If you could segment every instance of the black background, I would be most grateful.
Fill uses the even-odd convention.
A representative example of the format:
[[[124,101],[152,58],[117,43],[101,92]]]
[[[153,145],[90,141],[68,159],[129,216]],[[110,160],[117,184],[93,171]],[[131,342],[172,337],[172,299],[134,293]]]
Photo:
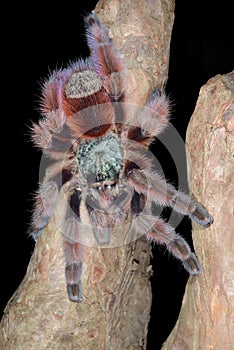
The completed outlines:
[[[6,23],[2,32],[2,69],[1,73],[2,91],[1,97],[2,110],[2,201],[1,266],[0,305],[2,311],[11,296],[23,278],[33,249],[33,242],[26,236],[31,214],[33,193],[37,188],[39,167],[41,154],[30,144],[29,127],[32,121],[37,121],[39,116],[37,109],[40,92],[40,84],[50,71],[58,67],[65,66],[71,60],[88,56],[89,52],[85,41],[82,17],[93,9],[97,1],[80,1],[75,4],[65,3],[49,9],[47,5],[33,2],[28,5],[12,5],[11,9],[5,11]],[[216,74],[229,73],[234,67],[233,24],[231,1],[195,1],[177,0],[174,26],[172,35],[169,76],[166,90],[174,102],[174,109],[172,123],[184,139],[189,119],[194,109],[200,87]],[[153,299],[151,318],[149,326],[148,349],[160,350],[162,342],[166,339],[177,319],[185,286],[188,276],[178,263],[167,254],[165,250],[156,246],[153,250],[154,254],[152,261],[154,272],[152,279]],[[156,156],[162,165],[167,177],[176,185],[176,171],[159,147]],[[185,218],[177,229],[192,245],[190,234],[191,226]]]

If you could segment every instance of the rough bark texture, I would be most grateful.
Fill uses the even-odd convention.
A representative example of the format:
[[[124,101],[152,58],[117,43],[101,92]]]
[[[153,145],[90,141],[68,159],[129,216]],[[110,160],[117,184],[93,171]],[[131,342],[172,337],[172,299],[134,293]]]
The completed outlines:
[[[218,75],[208,81],[206,85],[202,87],[195,110],[190,122],[187,132],[187,148],[189,156],[189,181],[191,189],[197,200],[204,204],[214,218],[214,223],[210,228],[205,230],[193,224],[193,238],[194,246],[202,267],[202,274],[198,277],[190,277],[184,297],[181,311],[176,325],[163,347],[163,350],[193,350],[202,349],[229,350],[233,349],[234,311],[234,253],[233,234],[234,220],[233,213],[234,191],[234,183],[233,179],[234,169],[234,72],[224,75]]]
[[[19,350],[46,349],[50,350],[89,349],[105,350],[110,349],[146,349],[146,340],[151,304],[151,290],[149,278],[151,273],[150,262],[150,244],[143,238],[131,244],[125,246],[109,249],[90,248],[89,252],[85,259],[82,278],[84,300],[79,304],[68,301],[64,273],[64,260],[62,248],[62,237],[56,229],[63,221],[65,204],[61,196],[52,220],[37,242],[34,253],[29,264],[26,276],[7,306],[1,322],[0,348],[7,350]],[[99,2],[96,11],[101,20],[110,29],[110,35],[120,49],[127,64],[128,72],[128,101],[134,102],[140,105],[144,103],[153,89],[163,87],[167,78],[168,71],[170,38],[174,15],[174,0],[129,0],[123,1],[109,0]]]

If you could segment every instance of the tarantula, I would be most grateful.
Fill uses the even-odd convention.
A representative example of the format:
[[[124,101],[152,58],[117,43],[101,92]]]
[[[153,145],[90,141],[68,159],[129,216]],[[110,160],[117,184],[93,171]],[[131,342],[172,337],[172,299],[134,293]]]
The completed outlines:
[[[68,296],[71,301],[78,302],[82,299],[81,277],[84,248],[81,237],[81,225],[85,220],[90,225],[97,244],[106,247],[111,240],[111,229],[121,226],[128,220],[133,223],[142,215],[146,218],[150,218],[149,224],[143,224],[139,221],[129,229],[129,235],[136,231],[146,235],[147,239],[165,245],[169,252],[181,261],[185,269],[191,274],[198,274],[200,270],[199,262],[187,243],[174,229],[159,216],[153,214],[152,206],[156,204],[162,207],[169,206],[179,213],[186,215],[199,224],[206,227],[212,223],[212,218],[202,206],[175,188],[155,172],[152,159],[146,155],[148,148],[157,135],[169,124],[170,104],[164,93],[154,92],[143,110],[138,111],[132,115],[124,103],[126,86],[124,78],[124,68],[118,51],[114,46],[106,28],[100,22],[96,15],[92,13],[85,18],[87,42],[91,52],[90,58],[70,64],[68,68],[54,71],[43,85],[41,105],[42,118],[32,126],[32,137],[34,142],[50,160],[43,180],[37,193],[31,226],[31,235],[36,240],[47,225],[58,201],[59,194],[63,191],[67,204],[67,211],[62,230],[64,233],[63,244],[66,263],[65,272]],[[133,235],[130,239],[136,239]]]

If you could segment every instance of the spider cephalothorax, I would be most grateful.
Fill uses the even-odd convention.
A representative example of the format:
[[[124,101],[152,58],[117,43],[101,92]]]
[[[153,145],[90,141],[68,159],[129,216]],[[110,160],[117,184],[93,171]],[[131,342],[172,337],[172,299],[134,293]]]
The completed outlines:
[[[123,152],[120,140],[116,133],[111,131],[100,137],[87,140],[80,141],[80,143],[77,155],[78,163],[81,172],[89,183],[96,182],[100,182],[108,180],[111,181],[117,181],[121,169],[123,164]]]
[[[81,280],[83,249],[81,227],[84,219],[83,210],[92,229],[97,245],[108,245],[112,238],[110,229],[123,226],[127,221],[132,222],[128,233],[129,237],[124,243],[136,238],[134,232],[145,234],[148,239],[165,245],[170,252],[181,261],[190,274],[196,274],[200,272],[198,260],[184,239],[167,223],[152,212],[152,203],[171,207],[176,211],[189,217],[203,226],[209,226],[212,222],[212,218],[204,208],[182,192],[178,191],[155,172],[152,160],[146,153],[149,146],[157,135],[169,124],[169,102],[165,95],[155,91],[143,110],[139,109],[136,113],[126,113],[127,104],[123,104],[125,87],[123,76],[124,68],[117,51],[108,35],[108,31],[99,21],[95,15],[91,14],[86,18],[87,34],[87,41],[91,51],[91,57],[87,60],[80,60],[70,65],[67,69],[55,71],[45,83],[43,89],[41,110],[43,117],[38,124],[33,124],[32,133],[34,142],[51,161],[36,197],[35,208],[32,219],[31,234],[36,239],[47,225],[57,203],[59,194],[66,188],[67,212],[62,230],[64,234],[64,251],[66,262],[65,274],[69,299],[73,301],[80,301],[82,297]]]

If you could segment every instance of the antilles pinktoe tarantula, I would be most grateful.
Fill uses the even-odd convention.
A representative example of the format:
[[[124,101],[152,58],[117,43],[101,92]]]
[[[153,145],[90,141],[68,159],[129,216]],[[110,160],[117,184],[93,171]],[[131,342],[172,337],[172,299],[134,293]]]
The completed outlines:
[[[65,69],[54,71],[44,85],[42,95],[41,111],[43,116],[39,123],[32,126],[32,136],[34,142],[50,160],[42,183],[37,194],[31,227],[31,235],[37,239],[53,214],[59,195],[62,190],[67,199],[67,212],[63,229],[64,235],[64,251],[66,262],[65,272],[68,294],[70,301],[80,301],[82,297],[81,282],[83,247],[80,237],[80,226],[84,220],[84,212],[98,245],[107,246],[111,238],[111,229],[122,225],[128,217],[132,223],[142,214],[153,219],[147,227],[137,227],[149,240],[165,245],[170,252],[183,263],[186,270],[192,275],[200,272],[199,262],[187,243],[174,229],[159,216],[155,216],[152,211],[153,204],[170,207],[179,213],[187,215],[200,225],[209,226],[212,222],[212,218],[206,210],[188,196],[178,191],[155,172],[152,160],[145,153],[156,136],[162,132],[169,122],[169,103],[164,94],[154,92],[145,107],[133,115],[127,110],[129,105],[124,103],[126,86],[123,75],[124,71],[118,52],[108,35],[107,30],[93,13],[86,17],[86,35],[91,54],[88,60],[79,60]]]

